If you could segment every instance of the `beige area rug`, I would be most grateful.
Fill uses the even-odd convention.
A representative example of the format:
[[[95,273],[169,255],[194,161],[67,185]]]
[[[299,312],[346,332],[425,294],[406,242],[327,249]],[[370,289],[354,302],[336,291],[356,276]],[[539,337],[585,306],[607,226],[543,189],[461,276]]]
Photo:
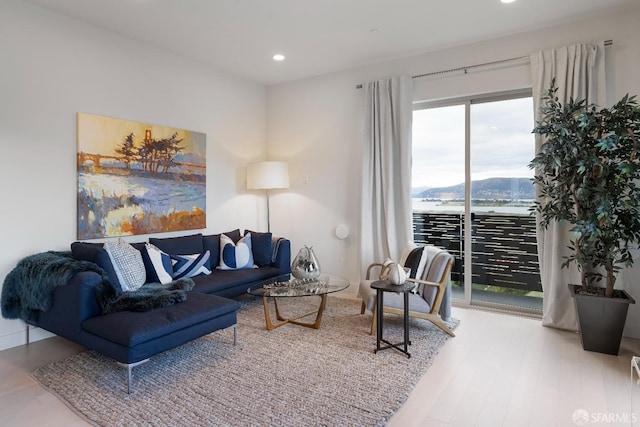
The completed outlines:
[[[234,347],[232,331],[219,331],[154,357],[148,362],[134,369],[133,390],[129,396],[126,392],[126,369],[93,351],[87,351],[39,368],[32,376],[88,421],[100,426],[367,426],[384,425],[405,401],[414,385],[431,364],[441,347],[449,337],[429,322],[411,319],[411,359],[391,348],[374,355],[375,337],[369,335],[371,312],[361,316],[359,301],[329,297],[320,330],[288,324],[272,331],[266,331],[261,299],[245,299],[238,315],[238,345]],[[388,314],[385,318],[385,337],[394,342],[402,341],[402,318]],[[303,307],[290,304],[317,304],[318,298],[282,298],[285,313]],[[453,329],[459,322],[453,319],[448,325]]]

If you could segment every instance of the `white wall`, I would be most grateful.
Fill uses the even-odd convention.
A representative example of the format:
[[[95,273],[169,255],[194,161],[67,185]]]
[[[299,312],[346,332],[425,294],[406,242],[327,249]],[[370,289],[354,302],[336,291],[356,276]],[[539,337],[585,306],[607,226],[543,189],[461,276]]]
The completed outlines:
[[[354,86],[365,81],[403,74],[412,75],[529,54],[534,51],[574,43],[613,39],[615,44],[607,49],[608,86],[610,103],[627,92],[640,94],[640,28],[640,9],[610,13],[550,29],[382,63],[268,88],[226,75],[180,57],[18,1],[2,0],[0,4],[0,176],[4,198],[0,212],[0,277],[4,277],[23,256],[46,250],[65,250],[75,238],[76,216],[75,116],[78,111],[173,126],[206,133],[208,162],[207,211],[207,233],[237,228],[266,228],[262,193],[244,191],[244,167],[247,162],[265,158],[265,141],[269,141],[266,158],[291,161],[291,189],[272,191],[271,206],[272,232],[291,238],[293,256],[301,245],[313,245],[324,270],[349,277],[354,284],[359,280],[358,253],[359,208],[362,137],[362,92]],[[415,100],[436,99],[530,86],[530,74],[526,65],[453,77],[415,81]],[[25,326],[22,322],[0,319],[0,349],[23,343]],[[640,303],[630,314],[626,335],[640,337]],[[628,288],[640,279],[640,266],[623,274],[619,281]],[[352,229],[349,239],[337,240],[333,229],[342,222]],[[640,301],[640,290],[631,288],[631,292]]]
[[[457,48],[400,59],[309,79],[269,87],[267,91],[267,136],[269,157],[291,161],[291,190],[272,199],[272,222],[277,233],[291,237],[293,253],[303,244],[313,245],[323,269],[351,278],[354,293],[360,276],[358,245],[360,176],[361,169],[363,90],[355,90],[355,85],[367,81],[398,75],[415,75],[526,55],[539,50],[577,43],[611,39],[615,42],[606,52],[609,104],[628,92],[640,94],[640,27],[636,24],[640,19],[640,6],[627,10],[617,10],[545,30],[506,37]],[[414,100],[431,100],[514,89],[532,86],[529,64],[481,71],[473,71],[466,75],[414,80]],[[632,307],[626,334],[640,338],[640,304]],[[347,241],[338,241],[332,233],[338,223],[347,223],[352,233]],[[628,272],[619,279],[626,288],[640,281],[640,261],[636,270]],[[640,302],[640,289],[637,285],[631,291]]]
[[[235,228],[267,228],[262,210],[264,195],[244,191],[244,166],[248,161],[261,160],[265,157],[266,96],[265,87],[221,73],[180,57],[18,1],[2,0],[0,6],[0,176],[3,200],[0,215],[0,275],[3,279],[23,256],[47,250],[67,250],[76,237],[76,112],[84,112],[170,126],[207,133],[207,232],[226,231]],[[0,349],[25,343],[25,325],[21,321],[0,319]],[[137,236],[128,240],[143,241],[149,236]]]

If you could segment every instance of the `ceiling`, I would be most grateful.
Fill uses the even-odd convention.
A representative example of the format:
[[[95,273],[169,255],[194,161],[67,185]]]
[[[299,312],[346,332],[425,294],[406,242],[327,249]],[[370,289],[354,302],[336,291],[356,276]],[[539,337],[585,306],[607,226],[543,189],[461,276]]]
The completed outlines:
[[[266,85],[276,84],[410,55],[462,45],[515,33],[529,31],[581,18],[605,9],[636,2],[632,0],[521,0],[505,5],[496,0],[191,0],[22,0],[133,39],[161,48],[235,75]],[[276,62],[271,57],[278,52],[285,55],[285,61]]]

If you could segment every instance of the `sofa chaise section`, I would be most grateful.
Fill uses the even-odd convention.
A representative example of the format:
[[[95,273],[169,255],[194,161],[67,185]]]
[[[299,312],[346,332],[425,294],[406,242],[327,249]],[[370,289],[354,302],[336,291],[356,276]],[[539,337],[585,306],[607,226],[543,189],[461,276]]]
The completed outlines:
[[[239,303],[231,298],[245,294],[248,288],[276,280],[285,280],[289,278],[290,268],[290,242],[286,239],[274,239],[271,253],[267,257],[264,253],[261,263],[254,268],[230,270],[211,268],[210,274],[193,276],[188,279],[193,281],[193,289],[187,292],[184,301],[144,311],[126,310],[112,312],[104,311],[97,295],[112,276],[103,266],[106,258],[101,244],[76,242],[71,246],[74,258],[103,267],[97,271],[81,271],[54,289],[52,308],[39,312],[35,325],[109,357],[128,368],[128,390],[131,390],[131,372],[133,367],[145,362],[152,356],[218,330],[233,328],[235,346],[237,334],[236,326]],[[189,253],[199,250],[207,250],[207,241],[213,253],[218,236],[191,235],[184,238],[154,239],[154,243],[170,250]],[[259,237],[264,242],[271,243],[271,234],[264,233]],[[140,251],[144,250],[144,243],[133,244]],[[204,239],[205,245],[198,246],[198,238]],[[212,260],[216,259],[220,254],[214,253]]]
[[[147,361],[150,357],[200,337],[221,329],[234,328],[234,346],[236,342],[236,315],[239,305],[237,301],[219,296],[190,292],[185,301],[174,305],[143,312],[121,311],[104,315],[97,301],[95,289],[102,283],[102,277],[94,272],[82,272],[77,274],[66,284],[56,288],[52,308],[39,314],[36,326],[73,341],[89,349],[97,351],[117,361],[128,369],[128,393],[131,389],[131,368]]]
[[[147,312],[122,311],[89,318],[83,322],[81,341],[83,345],[99,352],[117,361],[128,369],[128,392],[131,392],[131,369],[147,361],[153,356],[218,330],[233,328],[235,346],[237,341],[237,311],[241,305],[236,301],[213,295],[191,293],[186,301],[167,307],[158,308]]]

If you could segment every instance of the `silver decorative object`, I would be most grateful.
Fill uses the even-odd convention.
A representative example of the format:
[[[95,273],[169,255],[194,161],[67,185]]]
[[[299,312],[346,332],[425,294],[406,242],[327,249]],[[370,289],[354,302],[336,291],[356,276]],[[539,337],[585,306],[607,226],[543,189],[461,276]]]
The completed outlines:
[[[317,278],[320,274],[320,266],[312,247],[305,246],[300,249],[291,266],[291,274],[298,279],[312,279]]]

